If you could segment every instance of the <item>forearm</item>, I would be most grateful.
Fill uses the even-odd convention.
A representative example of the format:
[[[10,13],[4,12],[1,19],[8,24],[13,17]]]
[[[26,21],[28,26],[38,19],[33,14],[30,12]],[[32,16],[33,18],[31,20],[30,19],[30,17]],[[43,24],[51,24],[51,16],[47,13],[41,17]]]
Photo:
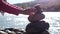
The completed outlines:
[[[13,5],[10,4],[4,1],[3,0],[1,4],[0,2],[0,10],[1,10],[8,13],[17,15],[21,13],[22,13],[23,9],[17,6]]]

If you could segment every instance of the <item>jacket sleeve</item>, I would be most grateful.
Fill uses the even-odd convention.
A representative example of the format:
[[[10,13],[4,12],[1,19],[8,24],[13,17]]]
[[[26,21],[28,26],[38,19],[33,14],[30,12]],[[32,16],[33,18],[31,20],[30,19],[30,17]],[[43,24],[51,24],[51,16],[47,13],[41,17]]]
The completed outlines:
[[[0,1],[0,10],[11,14],[18,15],[22,10],[22,8],[14,5],[10,4],[9,3],[4,1],[5,0],[1,0],[3,1]]]

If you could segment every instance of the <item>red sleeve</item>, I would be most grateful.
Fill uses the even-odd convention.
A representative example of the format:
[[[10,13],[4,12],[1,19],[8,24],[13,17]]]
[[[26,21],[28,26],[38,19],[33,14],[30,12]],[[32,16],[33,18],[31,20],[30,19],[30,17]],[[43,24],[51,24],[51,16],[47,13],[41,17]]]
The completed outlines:
[[[0,2],[0,10],[1,10],[8,13],[17,15],[21,12],[22,8],[18,7],[19,6],[12,5],[4,1]]]

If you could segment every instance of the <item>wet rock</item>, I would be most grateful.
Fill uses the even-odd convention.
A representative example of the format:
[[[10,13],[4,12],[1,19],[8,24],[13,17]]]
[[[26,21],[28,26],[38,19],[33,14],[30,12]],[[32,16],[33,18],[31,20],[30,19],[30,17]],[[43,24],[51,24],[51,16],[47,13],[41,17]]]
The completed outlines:
[[[0,34],[9,34],[3,31],[0,31]]]

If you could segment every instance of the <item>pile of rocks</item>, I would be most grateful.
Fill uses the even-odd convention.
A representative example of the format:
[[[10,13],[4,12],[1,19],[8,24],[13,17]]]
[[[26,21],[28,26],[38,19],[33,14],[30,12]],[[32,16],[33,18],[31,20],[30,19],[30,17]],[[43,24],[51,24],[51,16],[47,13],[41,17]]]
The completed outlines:
[[[26,27],[26,34],[49,34],[48,30],[49,28],[49,23],[48,23],[42,19],[46,18],[45,17],[45,16],[40,9],[39,6],[35,6],[35,9],[36,7],[38,11],[33,15],[29,16],[28,19],[30,22]]]

